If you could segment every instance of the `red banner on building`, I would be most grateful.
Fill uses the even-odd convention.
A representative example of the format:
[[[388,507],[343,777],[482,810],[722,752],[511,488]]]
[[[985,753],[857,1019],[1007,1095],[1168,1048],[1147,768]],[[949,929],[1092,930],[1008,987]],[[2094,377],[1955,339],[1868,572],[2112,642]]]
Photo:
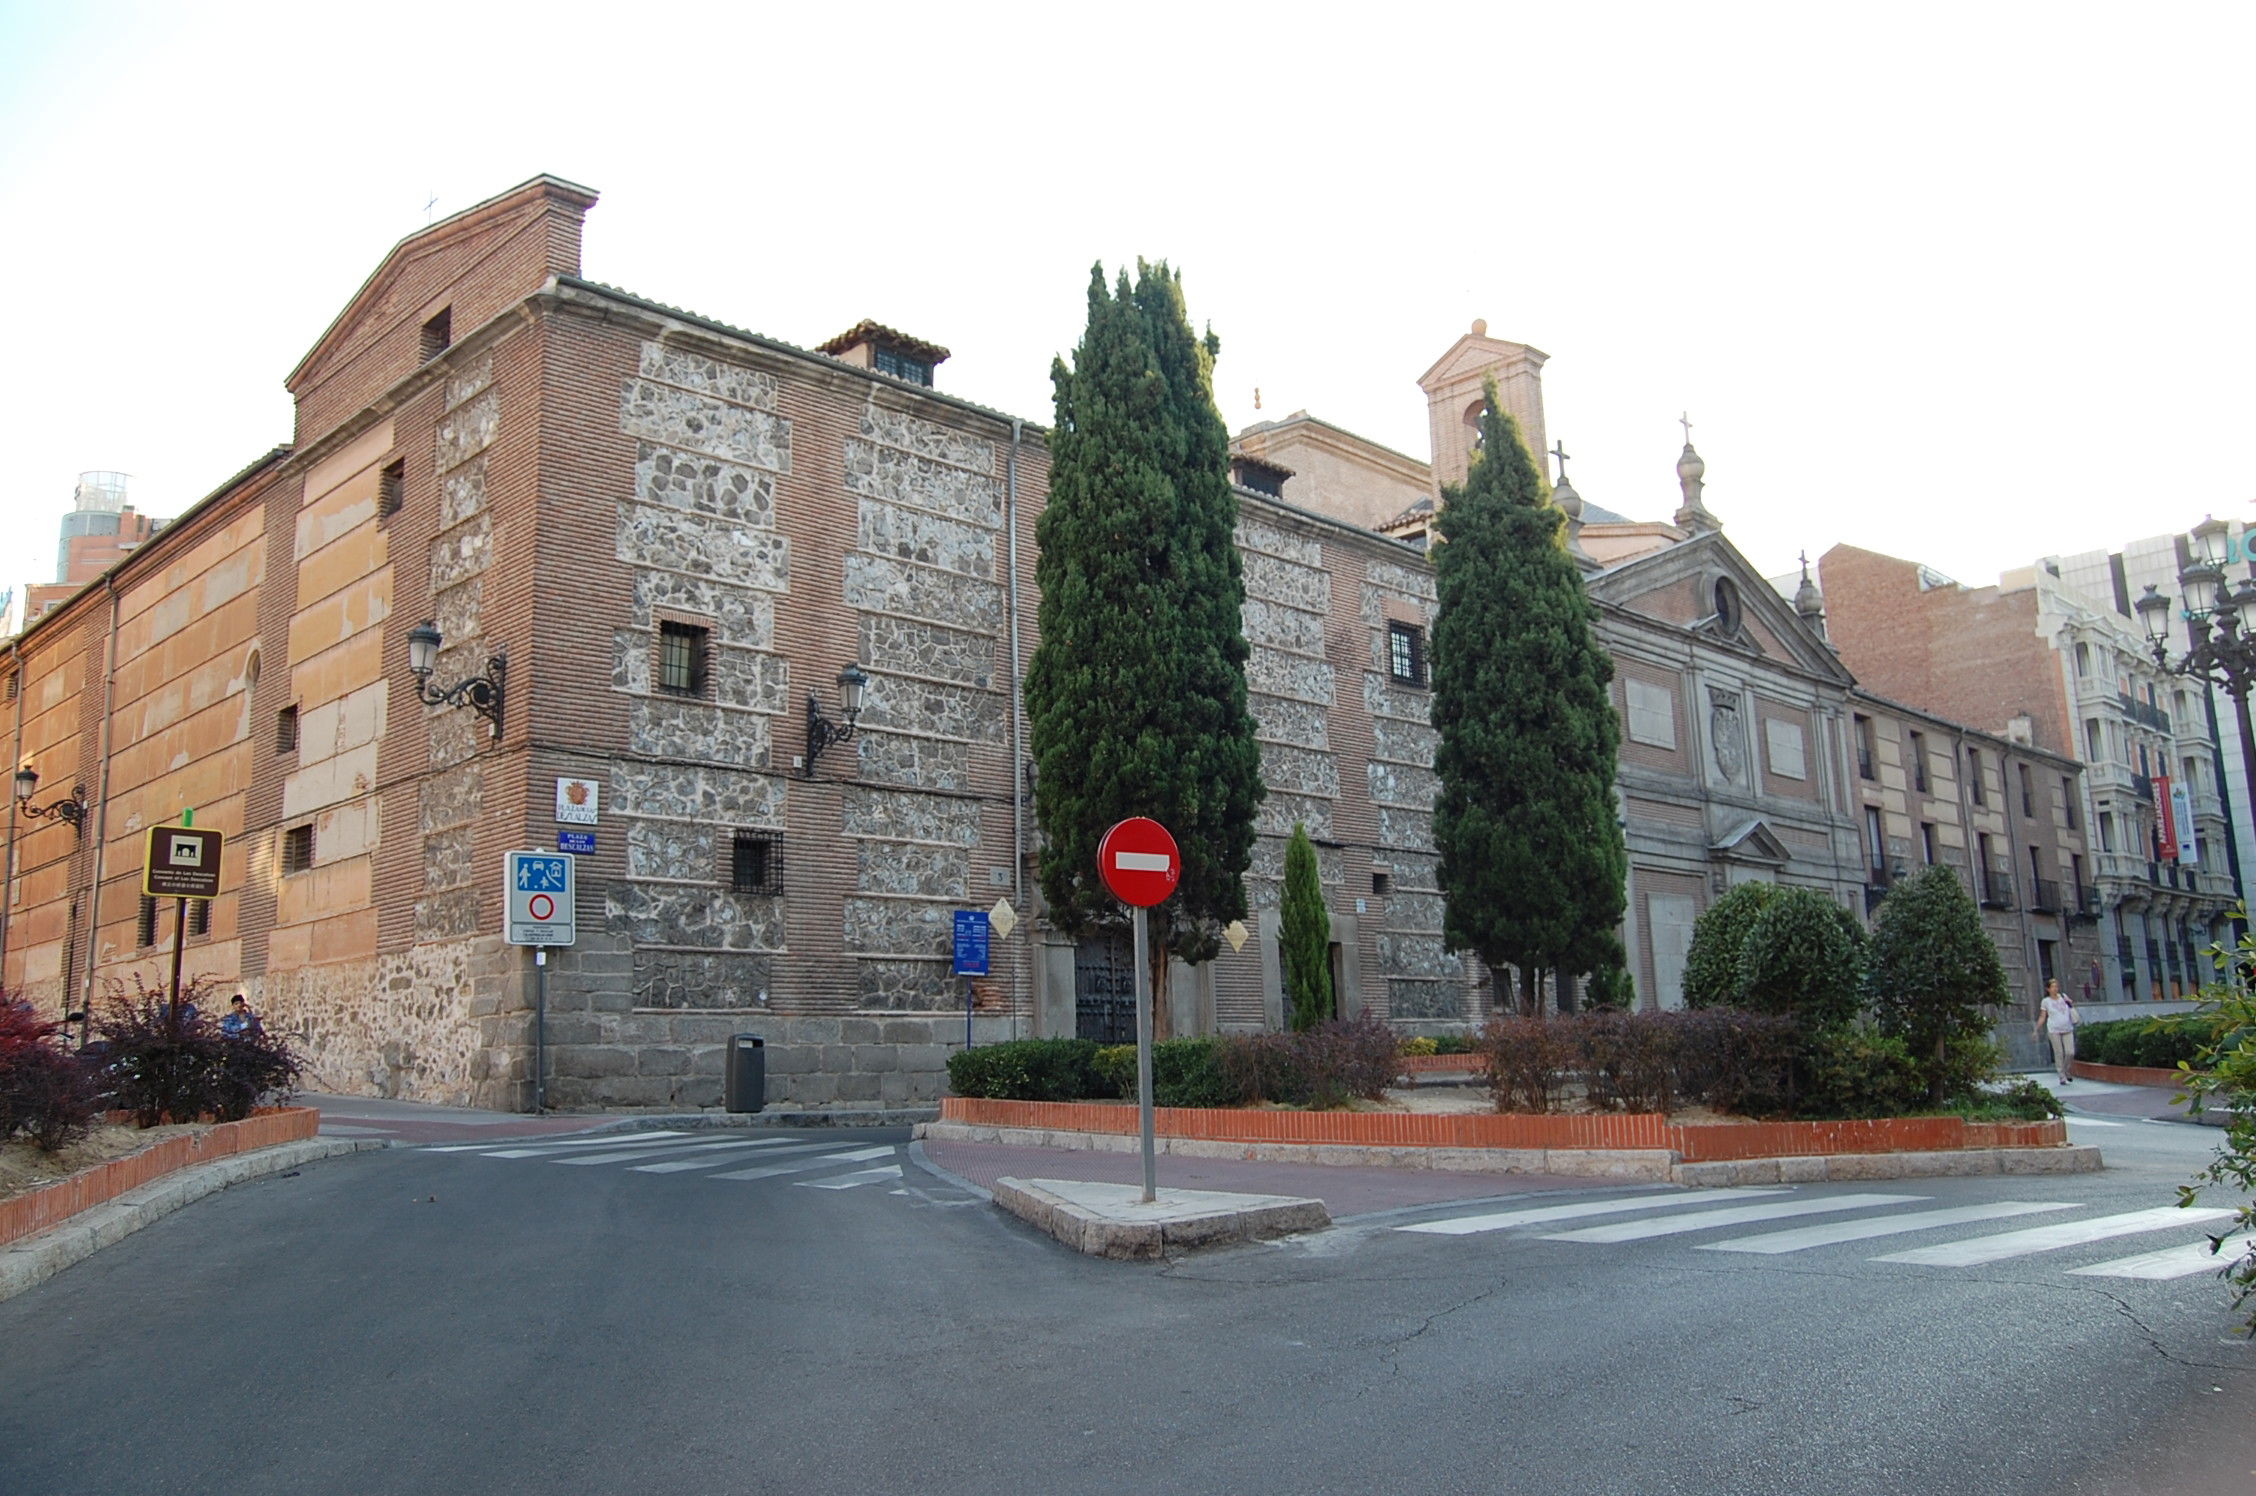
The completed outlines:
[[[2156,776],[2154,781],[2157,821],[2157,852],[2159,860],[2173,863],[2179,857],[2178,831],[2171,791],[2171,779],[2167,776]]]

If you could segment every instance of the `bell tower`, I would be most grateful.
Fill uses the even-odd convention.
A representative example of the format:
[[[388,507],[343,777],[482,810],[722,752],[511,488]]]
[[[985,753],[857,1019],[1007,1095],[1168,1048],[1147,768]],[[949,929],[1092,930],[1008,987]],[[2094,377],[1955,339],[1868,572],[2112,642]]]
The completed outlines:
[[[1494,377],[1500,402],[1517,423],[1540,472],[1548,444],[1539,374],[1549,355],[1529,346],[1489,337],[1485,320],[1474,320],[1469,333],[1458,340],[1417,382],[1428,397],[1432,471],[1436,497],[1444,484],[1463,484],[1477,440],[1486,378]]]

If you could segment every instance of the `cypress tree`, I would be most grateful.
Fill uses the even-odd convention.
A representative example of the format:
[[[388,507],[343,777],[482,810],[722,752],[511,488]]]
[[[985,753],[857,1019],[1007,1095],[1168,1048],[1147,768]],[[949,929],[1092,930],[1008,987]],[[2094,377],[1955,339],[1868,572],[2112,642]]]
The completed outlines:
[[[1939,1106],[1954,1092],[1970,1089],[1995,1068],[1990,1009],[2006,1004],[2011,993],[2001,959],[1982,923],[1978,908],[1955,872],[1936,864],[1895,885],[1876,911],[1869,950],[1869,983],[1882,1030],[1903,1039],[1928,1086],[1930,1101]]]
[[[1333,1016],[1333,989],[1329,955],[1330,916],[1324,902],[1315,850],[1302,824],[1296,823],[1286,848],[1280,913],[1283,986],[1289,1003],[1289,1026],[1296,1031],[1309,1029]]]
[[[1040,829],[1039,880],[1051,922],[1070,935],[1118,917],[1120,907],[1103,886],[1096,863],[1096,845],[1109,825],[1129,816],[1149,816],[1168,828],[1182,852],[1182,876],[1175,895],[1150,911],[1155,1035],[1168,1035],[1167,955],[1195,964],[1214,957],[1221,925],[1244,916],[1256,810],[1264,792],[1246,687],[1242,570],[1234,539],[1238,506],[1228,476],[1227,432],[1211,395],[1216,338],[1191,332],[1178,277],[1167,265],[1140,264],[1133,286],[1124,270],[1109,290],[1100,264],[1091,272],[1087,326],[1071,366],[1053,361],[1055,408],[1049,498],[1037,528],[1040,642],[1030,662],[1026,690]]]
[[[1600,974],[1599,986],[1614,989],[1623,954],[1616,930],[1625,905],[1626,855],[1613,792],[1619,732],[1608,689],[1613,666],[1593,636],[1594,609],[1564,542],[1564,521],[1491,380],[1481,424],[1482,444],[1463,488],[1447,490],[1437,524],[1443,543],[1435,552],[1439,611],[1433,634],[1433,722],[1438,731],[1435,829],[1448,949],[1474,951],[1492,968],[1508,964],[1520,971],[1523,1008],[1539,1012],[1541,973]]]

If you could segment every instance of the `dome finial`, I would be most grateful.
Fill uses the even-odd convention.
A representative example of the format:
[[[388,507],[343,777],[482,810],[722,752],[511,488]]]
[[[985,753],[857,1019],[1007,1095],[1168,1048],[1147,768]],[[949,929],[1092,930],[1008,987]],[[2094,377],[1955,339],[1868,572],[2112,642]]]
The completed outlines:
[[[1686,442],[1676,466],[1684,501],[1672,520],[1679,528],[1694,531],[1719,529],[1718,521],[1703,507],[1702,496],[1705,463],[1693,446],[1690,437],[1692,426],[1687,413],[1680,415],[1680,423],[1685,428]]]

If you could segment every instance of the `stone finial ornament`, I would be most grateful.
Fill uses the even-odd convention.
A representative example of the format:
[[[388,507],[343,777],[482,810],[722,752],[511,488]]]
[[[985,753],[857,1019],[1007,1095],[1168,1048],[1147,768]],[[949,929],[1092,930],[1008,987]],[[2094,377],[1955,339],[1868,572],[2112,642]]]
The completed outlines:
[[[1690,441],[1691,424],[1687,413],[1679,418],[1686,431],[1685,446],[1676,466],[1684,502],[1672,518],[1678,528],[1696,532],[1720,529],[1720,524],[1704,506],[1702,499],[1705,464]]]

